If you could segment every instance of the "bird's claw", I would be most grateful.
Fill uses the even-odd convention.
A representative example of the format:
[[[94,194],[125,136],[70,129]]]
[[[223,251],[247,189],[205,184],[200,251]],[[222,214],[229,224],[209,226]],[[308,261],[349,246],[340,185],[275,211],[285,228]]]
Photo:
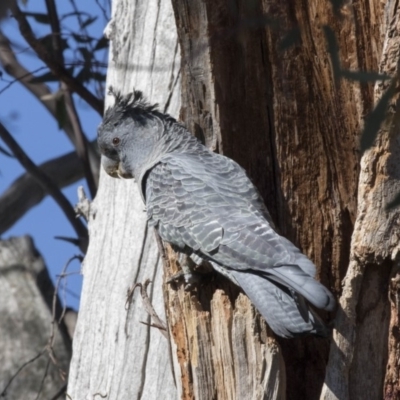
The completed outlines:
[[[188,272],[181,271],[177,273],[168,278],[166,282],[169,284],[178,282],[179,281],[183,280],[185,285],[184,288],[185,291],[190,291],[194,289],[200,281],[201,280],[201,276],[199,274],[195,274],[190,272]]]

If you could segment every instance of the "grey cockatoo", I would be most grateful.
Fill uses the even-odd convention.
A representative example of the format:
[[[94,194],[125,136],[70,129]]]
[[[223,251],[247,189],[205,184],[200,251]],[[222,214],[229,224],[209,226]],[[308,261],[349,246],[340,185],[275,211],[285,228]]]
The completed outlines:
[[[102,163],[106,171],[113,177],[135,178],[146,206],[149,224],[155,227],[162,239],[170,243],[197,262],[202,259],[210,262],[214,268],[242,288],[276,334],[288,338],[311,333],[325,337],[329,331],[308,304],[324,310],[333,310],[335,302],[331,293],[315,279],[316,269],[313,263],[290,242],[275,231],[268,212],[259,194],[243,169],[233,160],[210,151],[173,118],[160,112],[144,100],[141,92],[136,91],[125,96],[111,91],[115,98],[115,105],[108,109],[98,130],[98,142],[102,155]]]

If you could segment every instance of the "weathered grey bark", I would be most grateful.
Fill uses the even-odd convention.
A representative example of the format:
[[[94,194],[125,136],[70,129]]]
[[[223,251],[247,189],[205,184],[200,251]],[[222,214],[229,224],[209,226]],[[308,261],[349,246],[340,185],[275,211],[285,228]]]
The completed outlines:
[[[9,400],[36,399],[49,400],[65,386],[65,381],[68,371],[71,354],[71,340],[63,323],[59,325],[55,322],[60,316],[60,306],[57,302],[56,312],[53,316],[52,308],[54,289],[42,258],[34,247],[32,241],[29,237],[19,237],[0,242],[0,352],[1,356],[0,371],[0,391],[2,398]],[[50,358],[50,349],[44,350],[53,336],[52,348],[55,356],[54,363]]]
[[[68,388],[68,393],[73,400],[92,398],[100,395],[112,399],[155,399],[161,396],[166,399],[177,398],[169,353],[168,340],[156,329],[140,322],[150,323],[150,319],[145,311],[139,293],[135,293],[131,305],[127,306],[127,291],[136,282],[143,282],[149,277],[153,282],[149,289],[150,299],[161,318],[165,319],[162,285],[162,270],[153,231],[147,229],[147,220],[144,206],[134,181],[117,180],[109,177],[102,170],[98,194],[92,205],[89,222],[90,244],[83,268],[84,279],[79,318],[76,328]],[[113,2],[113,18],[105,31],[111,43],[108,83],[124,93],[130,92],[133,88],[144,91],[150,102],[159,102],[160,108],[177,116],[180,104],[179,68],[181,63],[171,5],[168,0],[139,2],[119,0]],[[112,100],[108,96],[106,104]]]

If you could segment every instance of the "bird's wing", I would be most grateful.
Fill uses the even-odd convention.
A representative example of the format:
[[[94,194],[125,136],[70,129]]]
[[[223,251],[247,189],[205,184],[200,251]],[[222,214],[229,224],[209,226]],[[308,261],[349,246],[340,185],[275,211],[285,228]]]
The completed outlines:
[[[290,242],[275,232],[259,207],[260,200],[259,195],[241,167],[228,158],[208,152],[200,154],[175,154],[164,156],[159,164],[149,173],[146,183],[146,205],[150,221],[156,226],[162,238],[183,248],[187,246],[207,258],[233,270],[253,272],[286,287],[297,291],[318,308],[331,309],[334,304],[333,297],[325,287],[313,279],[315,272],[315,265]]]

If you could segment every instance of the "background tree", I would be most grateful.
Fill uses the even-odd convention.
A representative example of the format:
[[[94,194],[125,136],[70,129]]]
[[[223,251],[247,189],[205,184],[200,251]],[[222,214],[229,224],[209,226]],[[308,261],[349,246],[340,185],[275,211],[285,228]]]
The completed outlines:
[[[101,172],[99,191],[88,212],[90,241],[84,264],[84,285],[67,393],[74,399],[99,395],[111,398],[176,398],[284,398],[285,381],[287,399],[345,399],[398,397],[397,336],[398,325],[397,286],[398,209],[389,205],[400,191],[397,111],[399,7],[394,1],[344,4],[340,2],[258,1],[215,2],[174,0],[139,2],[113,1],[113,16],[105,32],[111,43],[108,83],[125,92],[141,88],[152,102],[159,102],[161,109],[183,119],[191,131],[211,148],[237,160],[247,171],[262,194],[280,231],[299,246],[316,263],[320,280],[334,291],[339,301],[332,340],[276,340],[242,293],[218,276],[200,290],[189,293],[161,282],[179,268],[173,251],[159,243],[164,276],[154,234],[147,229],[145,213],[134,182],[113,180]],[[142,298],[130,289],[142,282]],[[144,285],[148,277],[153,281],[151,286]]]
[[[93,1],[90,13],[85,11],[86,6],[72,1],[61,3],[58,11],[54,1],[30,2],[19,9],[14,1],[2,2],[0,16],[0,93],[1,112],[0,136],[4,142],[0,143],[2,184],[14,174],[19,161],[27,171],[18,178],[0,195],[0,232],[3,236],[32,207],[38,203],[48,194],[52,195],[67,217],[64,226],[53,227],[56,234],[66,236],[68,220],[75,231],[74,241],[83,249],[87,246],[87,229],[84,222],[77,219],[73,207],[67,199],[70,192],[58,190],[86,177],[88,192],[94,196],[97,187],[99,164],[97,148],[89,141],[82,129],[90,124],[80,119],[89,114],[82,106],[83,101],[73,94],[75,90],[81,91],[100,111],[102,107],[108,42],[104,38],[95,21],[107,15],[107,2]],[[0,278],[1,318],[2,322],[0,344],[3,362],[0,368],[0,396],[9,399],[33,398],[42,399],[58,398],[65,393],[71,350],[71,341],[76,312],[65,307],[72,302],[71,287],[66,288],[66,280],[74,275],[71,267],[67,271],[61,267],[71,265],[67,261],[76,251],[71,246],[58,255],[58,261],[51,268],[52,283],[43,261],[29,237],[0,240]],[[48,115],[34,114],[28,126],[7,112],[16,95],[19,99],[17,114],[28,114],[31,102],[24,90],[30,93],[37,103],[49,111]],[[25,231],[40,231],[39,243],[46,243],[48,220],[57,220],[49,207],[41,218],[37,218],[37,226],[26,227]],[[47,257],[60,247],[51,238],[44,252]],[[54,134],[58,127],[71,141],[70,145],[58,134]],[[38,155],[48,161],[38,166],[33,161],[38,159]],[[6,18],[5,7],[10,5],[13,16]],[[5,160],[11,152],[15,160]],[[53,146],[58,135],[60,145]],[[62,75],[69,83],[60,81]],[[101,117],[97,112],[96,125]],[[76,202],[76,188],[72,200]],[[56,293],[63,299],[61,304]],[[56,123],[51,126],[52,118]]]

